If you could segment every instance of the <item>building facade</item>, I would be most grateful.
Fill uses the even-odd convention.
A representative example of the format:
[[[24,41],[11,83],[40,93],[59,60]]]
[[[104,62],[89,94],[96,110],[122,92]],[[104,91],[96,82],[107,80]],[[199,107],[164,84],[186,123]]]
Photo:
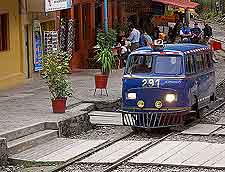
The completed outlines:
[[[101,0],[73,0],[73,4],[71,9],[67,10],[61,11],[61,17],[63,17],[69,19],[73,19],[75,23],[75,43],[73,52],[73,56],[71,62],[71,66],[72,70],[80,68],[88,68],[88,56],[89,58],[92,50],[92,49],[96,44],[96,34],[98,30],[102,30],[103,28],[104,17],[103,16],[104,10],[103,5],[103,1]],[[119,2],[119,0],[109,0],[108,3],[108,23],[111,28],[117,23],[119,22],[118,14],[119,12],[118,6]]]
[[[34,55],[33,32],[33,20],[39,21],[41,25],[42,31],[47,30],[55,30],[56,28],[57,13],[53,12],[46,14],[44,11],[44,0],[40,1],[28,0],[13,0],[9,1],[5,0],[1,0],[0,3],[0,60],[1,58],[0,67],[0,89],[8,89],[22,83],[27,79],[35,76],[34,71]]]
[[[5,0],[1,0],[0,3],[0,62],[0,89],[7,88],[11,87],[9,86],[14,86],[22,82],[24,78],[24,71],[23,67],[24,63],[24,58],[23,60],[24,52],[23,50],[24,46],[24,41],[22,29],[23,21],[20,15],[19,7],[20,5],[18,0],[10,0],[12,1]]]

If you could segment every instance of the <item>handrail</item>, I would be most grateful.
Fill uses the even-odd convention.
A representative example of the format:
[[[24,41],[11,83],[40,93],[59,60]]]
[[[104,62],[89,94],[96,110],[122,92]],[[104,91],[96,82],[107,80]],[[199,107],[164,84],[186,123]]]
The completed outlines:
[[[213,37],[210,37],[213,39],[222,43],[225,43],[225,41],[223,41]]]

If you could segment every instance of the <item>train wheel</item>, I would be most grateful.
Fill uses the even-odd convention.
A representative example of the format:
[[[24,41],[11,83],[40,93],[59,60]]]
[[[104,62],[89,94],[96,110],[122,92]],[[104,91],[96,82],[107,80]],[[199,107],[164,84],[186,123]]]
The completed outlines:
[[[192,108],[196,113],[197,120],[198,119],[202,118],[201,117],[201,112],[199,108],[197,96],[196,99],[195,103]]]
[[[216,101],[216,97],[214,92],[212,96],[210,96],[210,101]]]
[[[185,127],[184,124],[180,124],[180,125],[175,126],[177,127],[173,127],[170,129],[178,132],[179,132],[183,131]]]
[[[134,133],[140,133],[145,131],[145,128],[133,127],[130,128],[132,129]]]

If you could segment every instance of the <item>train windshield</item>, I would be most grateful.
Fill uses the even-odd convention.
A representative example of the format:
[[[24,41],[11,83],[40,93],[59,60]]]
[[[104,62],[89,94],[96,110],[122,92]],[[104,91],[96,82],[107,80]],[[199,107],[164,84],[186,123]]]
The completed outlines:
[[[160,74],[168,74],[177,75],[182,73],[182,58],[179,56],[169,56],[165,55],[167,56],[155,56],[154,61],[155,59],[155,73]]]
[[[147,73],[165,74],[174,75],[178,75],[182,73],[182,60],[181,56],[167,55],[133,55],[129,58],[126,72],[130,74]]]

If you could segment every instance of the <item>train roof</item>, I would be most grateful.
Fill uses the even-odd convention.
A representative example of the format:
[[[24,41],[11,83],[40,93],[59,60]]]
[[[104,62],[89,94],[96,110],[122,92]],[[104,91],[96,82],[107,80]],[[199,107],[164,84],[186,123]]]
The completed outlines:
[[[150,47],[143,47],[138,49],[131,54],[135,54],[143,53],[154,52],[158,52],[156,51],[165,52],[172,52],[170,51],[175,52],[183,53],[185,54],[191,51],[207,49],[208,49],[210,48],[206,45],[196,44],[192,44],[188,43],[190,44],[165,44],[163,48],[159,50],[156,50]]]

